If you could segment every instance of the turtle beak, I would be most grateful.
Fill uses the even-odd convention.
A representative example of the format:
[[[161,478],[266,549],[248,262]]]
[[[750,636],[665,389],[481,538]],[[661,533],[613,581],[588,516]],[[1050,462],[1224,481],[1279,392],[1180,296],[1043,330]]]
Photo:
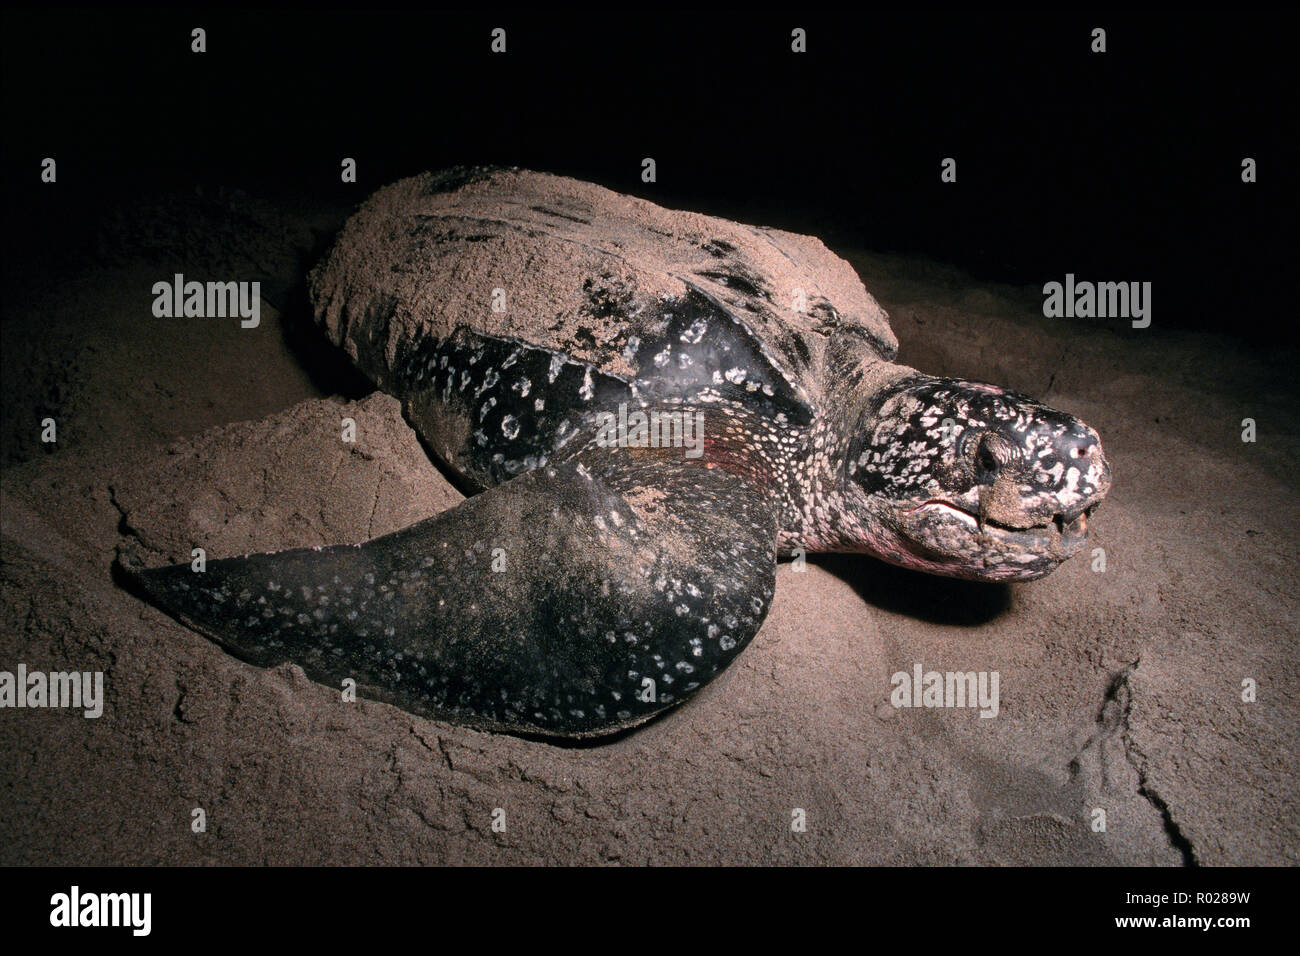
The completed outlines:
[[[1085,517],[1092,512],[1109,491],[1112,481],[1111,468],[1104,454],[1099,436],[1095,430],[1079,422],[1076,427],[1059,438],[1054,445],[1059,460],[1065,463],[1065,469],[1057,488],[1057,496],[1060,508],[1053,519],[1069,523]]]
[[[1063,557],[1078,550],[1088,535],[1088,520],[1111,486],[1111,471],[1096,431],[1076,419],[1060,415],[1019,435],[1013,445],[1011,433],[983,435],[977,456],[979,481],[964,495],[949,502],[969,513],[981,538],[1025,532],[1040,546]]]
[[[1076,543],[1088,534],[1088,519],[1112,486],[1112,473],[1096,430],[1072,418],[1068,427],[1056,434],[1037,434],[1026,442],[1024,456],[1017,467],[997,476],[993,484],[981,489],[980,512],[982,519],[990,519],[1005,527],[1020,528],[1054,525],[1064,544]]]

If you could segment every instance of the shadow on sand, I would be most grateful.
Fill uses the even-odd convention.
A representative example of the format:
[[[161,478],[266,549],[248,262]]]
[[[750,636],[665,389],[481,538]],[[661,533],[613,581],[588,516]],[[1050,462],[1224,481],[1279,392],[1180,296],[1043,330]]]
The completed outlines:
[[[1012,604],[1012,588],[1007,583],[976,582],[937,576],[904,569],[863,555],[849,554],[818,554],[807,559],[850,585],[865,601],[876,607],[935,624],[973,627],[985,624],[1009,610]]]

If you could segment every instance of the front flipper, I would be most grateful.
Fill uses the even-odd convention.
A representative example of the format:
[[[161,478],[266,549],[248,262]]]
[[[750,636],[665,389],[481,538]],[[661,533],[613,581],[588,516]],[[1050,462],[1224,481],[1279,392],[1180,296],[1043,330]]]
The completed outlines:
[[[571,737],[597,736],[634,726],[689,696],[723,669],[756,633],[770,605],[774,585],[776,520],[769,496],[722,469],[630,449],[591,449],[575,460],[529,472],[434,517],[364,544],[289,551],[208,562],[202,573],[183,565],[127,573],[150,601],[247,661],[262,666],[295,661],[311,678],[336,687],[354,678],[361,693],[415,712],[488,729]]]

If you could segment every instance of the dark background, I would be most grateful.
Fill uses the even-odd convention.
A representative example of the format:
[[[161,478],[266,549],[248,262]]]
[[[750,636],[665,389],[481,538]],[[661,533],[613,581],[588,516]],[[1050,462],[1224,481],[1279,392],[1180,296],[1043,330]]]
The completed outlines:
[[[830,243],[917,255],[958,265],[980,278],[1038,285],[1073,272],[1080,279],[1152,282],[1156,326],[1212,329],[1266,344],[1298,342],[1290,311],[1296,87],[1290,31],[1281,20],[1252,14],[808,16],[797,9],[785,16],[656,12],[640,16],[410,13],[17,12],[5,14],[3,37],[5,256],[62,255],[105,207],[165,190],[224,185],[299,202],[359,202],[380,185],[413,172],[455,164],[498,163],[565,173],[660,202],[821,235]],[[58,186],[39,183],[39,163],[47,154],[58,159]],[[496,25],[508,30],[508,54],[489,53],[489,32]],[[339,183],[339,160],[357,158],[359,183]],[[649,155],[658,162],[658,183],[641,183],[640,160]],[[193,26],[208,29],[208,53],[189,53]],[[808,30],[809,53],[789,52],[793,26]],[[1093,26],[1107,28],[1108,53],[1089,52]],[[940,159],[958,160],[957,184],[940,183]],[[1240,162],[1254,156],[1260,182],[1242,184]]]

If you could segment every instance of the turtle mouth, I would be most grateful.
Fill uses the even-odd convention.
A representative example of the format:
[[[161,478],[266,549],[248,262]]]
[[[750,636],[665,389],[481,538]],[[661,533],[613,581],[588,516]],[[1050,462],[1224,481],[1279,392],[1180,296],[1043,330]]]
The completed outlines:
[[[979,516],[950,502],[939,499],[931,499],[909,510],[908,514],[914,516],[926,511],[954,516],[964,524],[968,525],[978,534],[990,537],[1008,546],[1024,548],[1057,550],[1075,548],[1087,540],[1090,518],[1097,505],[1090,505],[1071,520],[1060,512],[1044,523],[1015,527],[985,517],[982,521]]]

